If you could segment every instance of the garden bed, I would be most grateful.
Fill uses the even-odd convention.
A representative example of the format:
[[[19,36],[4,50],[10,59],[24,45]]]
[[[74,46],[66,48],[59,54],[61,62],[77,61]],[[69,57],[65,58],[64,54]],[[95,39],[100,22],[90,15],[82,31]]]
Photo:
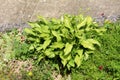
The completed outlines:
[[[4,33],[0,33],[0,75],[0,79],[16,80],[58,80],[62,79],[64,80],[68,78],[72,80],[114,80],[112,79],[119,80],[120,78],[120,50],[119,52],[120,46],[120,21],[116,21],[115,23],[108,21],[107,22],[100,26],[106,29],[106,30],[102,36],[97,35],[92,32],[87,33],[85,37],[89,38],[91,37],[100,42],[101,46],[100,48],[96,49],[94,53],[87,55],[87,59],[83,61],[79,67],[77,68],[72,66],[69,71],[68,67],[63,67],[59,65],[63,64],[61,63],[57,65],[55,64],[57,60],[58,58],[54,60],[49,58],[49,55],[47,55],[48,57],[41,60],[42,61],[37,60],[39,55],[37,55],[41,53],[33,53],[35,52],[30,53],[29,54],[28,49],[30,46],[31,42],[27,41],[28,37],[29,38],[24,31],[25,30],[19,29],[13,29],[12,31],[8,31]],[[75,66],[80,65],[76,63]],[[104,17],[100,18],[103,19]],[[21,27],[23,25],[22,23]],[[70,40],[66,41],[69,42],[69,41]],[[57,62],[58,64],[59,62],[59,61]],[[55,23],[58,24],[60,23]]]

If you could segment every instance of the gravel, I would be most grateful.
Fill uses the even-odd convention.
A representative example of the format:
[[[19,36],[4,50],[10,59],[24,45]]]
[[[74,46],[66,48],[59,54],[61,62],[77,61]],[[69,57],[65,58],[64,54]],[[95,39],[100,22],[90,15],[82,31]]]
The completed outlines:
[[[26,27],[30,27],[27,23],[23,22],[21,23],[6,23],[0,24],[0,32],[2,32],[10,30],[14,28],[22,28],[22,29]]]

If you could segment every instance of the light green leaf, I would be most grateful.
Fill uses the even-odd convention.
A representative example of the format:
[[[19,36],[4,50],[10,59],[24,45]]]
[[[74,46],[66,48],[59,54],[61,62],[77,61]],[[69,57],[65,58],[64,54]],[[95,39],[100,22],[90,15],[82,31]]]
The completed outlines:
[[[70,70],[71,66],[70,64],[67,64],[67,69]]]
[[[39,51],[44,48],[41,46],[40,46],[36,48],[38,52]]]
[[[66,37],[67,39],[69,32],[70,31],[66,28],[64,28],[61,30],[62,32],[61,36],[63,37]]]
[[[77,18],[79,18],[81,20],[85,19],[84,18],[84,16],[80,14],[80,15],[77,16]]]
[[[60,20],[53,18],[51,20],[53,24],[60,24]]]
[[[96,32],[101,33],[106,31],[106,29],[104,28],[98,28],[100,29],[95,29]]]
[[[92,23],[93,21],[91,17],[89,15],[87,18],[86,16],[87,24],[88,28]]]
[[[71,54],[65,56],[62,52],[60,55],[59,53],[60,58],[63,60],[67,60],[68,61],[72,58]]]
[[[41,26],[37,23],[35,22],[28,22],[29,25],[33,28],[35,28],[36,26],[36,28]]]
[[[48,40],[44,41],[42,48],[43,46],[43,49],[47,49],[45,48],[50,44],[51,40]]]
[[[43,54],[42,55],[41,53],[38,57],[38,61],[37,59],[38,63],[45,57]]]
[[[30,41],[34,41],[32,42],[36,41],[36,39],[32,37],[31,37],[26,38]]]
[[[37,27],[35,28],[34,29],[34,30],[40,33],[42,33],[42,31],[41,27]]]
[[[45,39],[45,38],[49,38],[49,34],[45,33],[43,33],[38,36],[41,37]]]
[[[28,34],[35,35],[35,34],[31,29],[25,28],[24,31]]]
[[[80,56],[84,55],[83,54],[83,49],[79,49],[81,50],[76,50],[76,53]]]
[[[85,48],[92,49],[90,50],[95,50],[95,48],[93,44],[87,40],[83,40],[81,43],[81,45]]]
[[[100,44],[97,40],[93,39],[88,39],[86,40],[93,44],[98,44],[96,45],[100,46]]]
[[[90,51],[89,51],[89,50],[84,52],[87,54],[90,54],[95,52],[90,50]]]
[[[66,53],[63,55],[67,55],[71,52],[73,45],[73,44],[66,43],[64,51]]]
[[[84,26],[86,25],[86,19],[77,25],[77,29],[79,29]]]
[[[63,58],[66,59],[68,61],[72,58],[71,54],[67,55]]]
[[[89,56],[87,53],[84,53],[84,60],[87,60]]]
[[[75,64],[73,59],[71,59],[68,64],[73,67],[75,67]]]
[[[34,48],[34,46],[32,44],[29,48],[29,50],[33,50]]]
[[[41,29],[43,33],[50,33],[49,27],[47,26],[42,26]]]
[[[45,55],[49,57],[50,58],[54,58],[55,56],[54,52],[50,49],[48,49],[45,51]]]
[[[70,19],[66,16],[64,18],[65,27],[70,28],[68,29],[72,30]]]
[[[40,16],[37,17],[41,20],[39,21],[41,21],[46,24],[48,24],[48,22],[44,17]]]
[[[62,60],[61,62],[63,65],[65,67],[67,63],[67,60]]]
[[[56,49],[57,48],[62,49],[64,47],[64,43],[60,42],[55,42],[49,47]]]
[[[77,55],[75,56],[75,60],[74,60],[78,68],[81,64],[82,62],[82,57]]]
[[[61,41],[61,37],[60,36],[56,31],[52,31],[52,34],[56,37],[58,42]]]

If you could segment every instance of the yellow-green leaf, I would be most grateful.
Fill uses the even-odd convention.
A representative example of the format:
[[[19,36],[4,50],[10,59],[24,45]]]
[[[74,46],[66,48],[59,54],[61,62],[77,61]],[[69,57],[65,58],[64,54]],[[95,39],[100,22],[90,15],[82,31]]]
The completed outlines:
[[[84,55],[83,54],[83,49],[79,49],[81,50],[76,50],[76,53],[80,56]]]
[[[40,46],[38,48],[37,46],[37,51],[39,51],[44,47]]]
[[[38,56],[38,62],[40,62],[45,56],[42,54]]]
[[[62,49],[64,47],[64,43],[60,42],[55,42],[49,47],[53,48],[57,48]]]
[[[43,23],[48,24],[48,23],[47,19],[43,18],[45,17],[39,16],[38,17]]]
[[[28,22],[29,25],[33,28],[35,28],[36,26],[36,28],[41,26],[37,23],[33,22]]]
[[[71,52],[73,45],[73,44],[66,43],[64,51],[65,53],[65,55],[67,55]]]
[[[68,64],[73,67],[75,67],[75,64],[73,59],[71,59]]]
[[[85,48],[92,49],[90,50],[95,50],[95,48],[93,44],[87,40],[83,40],[81,43],[81,45]]]
[[[100,46],[100,44],[97,40],[93,39],[88,39],[86,40],[93,44],[98,44],[96,45]]]
[[[77,25],[77,29],[79,29],[84,26],[86,25],[86,19]]]
[[[56,37],[58,42],[61,41],[61,37],[60,36],[56,31],[52,31],[52,34]]]
[[[67,60],[63,60],[61,61],[64,67],[66,66],[67,62]]]
[[[64,18],[65,27],[70,28],[68,29],[72,30],[70,19],[66,16]]]
[[[65,55],[62,54],[64,53],[60,54],[59,54],[61,59],[63,60],[67,60],[68,61],[72,58],[71,54],[65,56]]]
[[[89,56],[87,53],[84,53],[84,60],[87,60]]]
[[[35,34],[32,30],[32,29],[25,28],[24,31],[28,34],[35,35]]]
[[[52,49],[48,49],[45,51],[45,55],[50,58],[54,58],[55,56],[54,52],[52,51],[50,50]]]
[[[34,48],[34,46],[32,44],[29,48],[29,50],[33,50]]]
[[[47,49],[45,48],[50,44],[51,40],[48,40],[44,41],[42,48],[43,46],[43,49]]]
[[[80,66],[82,61],[82,57],[77,55],[75,56],[75,60],[74,60],[78,68]]]
[[[92,23],[93,22],[91,17],[89,15],[87,18],[86,16],[87,22],[87,26],[89,27]]]

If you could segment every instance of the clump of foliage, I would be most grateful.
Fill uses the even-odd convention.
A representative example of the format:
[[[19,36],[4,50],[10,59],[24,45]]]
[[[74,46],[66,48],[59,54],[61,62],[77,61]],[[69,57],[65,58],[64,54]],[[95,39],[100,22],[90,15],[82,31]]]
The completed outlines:
[[[12,70],[11,66],[10,66],[13,62],[14,64],[15,57],[20,58],[20,54],[22,53],[26,53],[27,51],[27,46],[29,46],[29,45],[25,43],[24,33],[23,35],[22,30],[18,29],[14,29],[9,31],[3,32],[1,32],[0,35],[0,79],[9,79],[7,78],[14,79],[12,78],[16,76]],[[16,68],[12,68],[15,69],[17,70],[17,66]],[[10,64],[8,63],[11,62]]]
[[[13,42],[12,42],[15,35],[13,34],[15,33],[10,32],[6,33],[2,33],[1,31],[0,36],[0,66],[1,66],[0,68],[2,71],[2,67],[5,67],[7,62],[11,59],[11,55],[13,52]]]
[[[100,34],[106,30],[102,27],[99,27],[92,19],[92,18],[88,16],[86,18],[81,15],[73,16],[75,15],[65,15],[60,18],[62,19],[57,19],[51,18],[53,19],[46,19],[43,17],[39,16],[39,20],[35,22],[30,22],[28,23],[32,26],[31,27],[30,29],[26,28],[25,30],[27,37],[27,41],[28,41],[30,45],[29,50],[30,54],[29,54],[34,60],[35,58],[38,64],[42,59],[47,58],[55,60],[59,66],[59,68],[64,67],[62,68],[67,68],[69,71],[72,67],[76,67],[78,68],[81,64],[83,60],[87,60],[90,53],[95,53],[92,51],[96,50],[97,46],[100,46],[100,43],[96,40],[92,36],[88,38],[86,34],[92,31],[99,35],[102,35]],[[61,64],[62,62],[62,66]]]
[[[94,80],[119,80],[120,78],[120,49],[119,51],[120,47],[120,21],[113,23],[104,23],[104,26],[102,27],[106,27],[106,31],[103,36],[97,36],[95,33],[94,36],[101,44],[101,46],[100,50],[95,51],[96,53],[90,56],[88,60],[83,63],[79,69],[73,70],[72,75],[72,80],[89,80],[87,79]]]

